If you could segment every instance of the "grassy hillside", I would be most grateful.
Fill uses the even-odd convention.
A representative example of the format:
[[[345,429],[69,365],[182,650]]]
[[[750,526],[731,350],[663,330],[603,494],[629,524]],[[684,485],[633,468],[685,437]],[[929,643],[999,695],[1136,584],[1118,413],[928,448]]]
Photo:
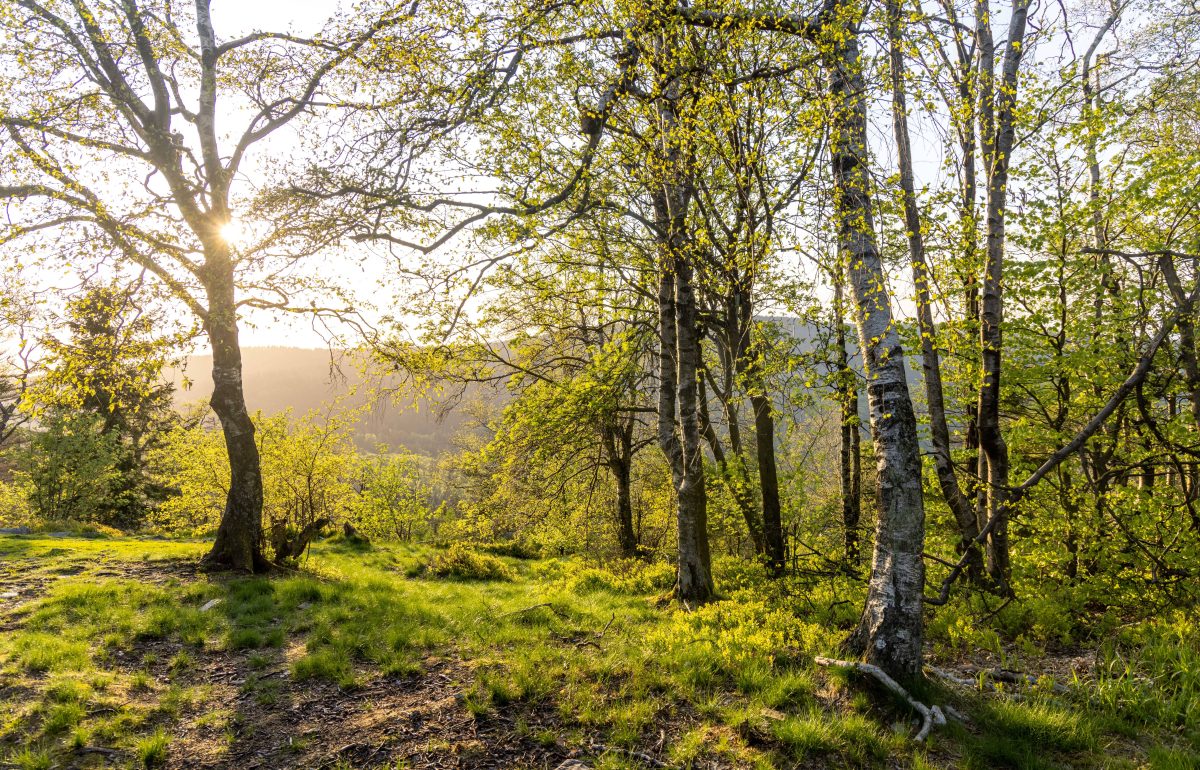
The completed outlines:
[[[626,564],[603,570],[580,561],[507,559],[456,547],[450,551],[329,541],[316,545],[300,570],[267,578],[218,578],[196,572],[200,543],[25,536],[0,538],[4,592],[0,604],[0,761],[12,767],[554,767],[570,756],[600,767],[1039,767],[1188,768],[1200,763],[1200,659],[1193,620],[1138,629],[1142,645],[1085,666],[1063,664],[1085,649],[1034,659],[1001,648],[1009,662],[1058,672],[1029,687],[1002,685],[999,691],[931,684],[921,695],[928,702],[951,704],[970,721],[937,729],[926,744],[914,743],[915,715],[865,678],[812,664],[815,655],[832,654],[859,601],[856,589],[816,595],[798,583],[770,588],[752,571],[727,564],[720,578],[729,598],[691,613],[659,606],[656,599],[672,582],[669,567]],[[935,663],[962,674],[970,664],[996,661],[986,650],[955,647],[950,630],[935,627],[931,650]]]

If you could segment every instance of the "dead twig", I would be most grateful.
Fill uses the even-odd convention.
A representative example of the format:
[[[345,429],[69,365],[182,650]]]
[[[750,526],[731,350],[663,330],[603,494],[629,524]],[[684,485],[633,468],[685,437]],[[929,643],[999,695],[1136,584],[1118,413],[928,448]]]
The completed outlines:
[[[979,675],[998,681],[1033,686],[1039,686],[1041,678],[1033,675],[999,669],[972,668],[967,669],[968,673]],[[1071,691],[1066,686],[1052,680],[1051,690],[1058,694],[1066,694]]]
[[[127,752],[122,750],[93,746],[82,746],[74,749],[75,752],[81,754],[97,754],[112,758],[125,756]]]

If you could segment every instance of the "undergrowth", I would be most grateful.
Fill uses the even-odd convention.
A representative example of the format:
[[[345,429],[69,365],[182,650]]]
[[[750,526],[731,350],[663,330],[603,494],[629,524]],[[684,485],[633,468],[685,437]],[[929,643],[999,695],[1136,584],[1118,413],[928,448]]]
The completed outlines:
[[[597,565],[578,558],[541,560],[500,556],[462,547],[445,550],[343,542],[317,543],[300,571],[254,578],[169,577],[152,582],[121,575],[121,566],[144,565],[152,553],[186,565],[203,551],[200,544],[0,537],[0,551],[11,573],[59,578],[0,632],[0,676],[14,684],[0,699],[0,760],[16,767],[50,767],[84,747],[109,747],[143,768],[172,762],[174,738],[185,725],[217,723],[232,737],[241,730],[193,672],[210,652],[242,656],[249,671],[243,688],[264,709],[280,705],[288,683],[273,674],[288,649],[283,678],[299,687],[327,683],[350,692],[379,676],[420,677],[430,656],[450,656],[469,665],[460,705],[475,719],[518,714],[528,739],[591,753],[597,767],[635,767],[632,755],[650,750],[674,766],[789,767],[815,762],[854,767],[1200,767],[1200,630],[1188,612],[1129,625],[1093,644],[1094,666],[1070,674],[1066,696],[1045,687],[1022,690],[1023,699],[943,689],[934,682],[921,697],[954,705],[973,721],[936,731],[928,745],[913,745],[913,714],[862,679],[813,665],[816,655],[838,655],[840,642],[856,620],[862,586],[849,578],[766,580],[760,568],[717,560],[723,599],[688,613],[660,604],[673,579],[669,566],[634,560]],[[1051,608],[1005,606],[1001,616],[972,598],[932,612],[928,635],[937,663],[986,655],[995,662],[1037,672],[1049,645],[1063,645],[1064,628]],[[1077,646],[1080,630],[1072,625],[1065,632]],[[986,611],[998,617],[993,625],[979,621]]]

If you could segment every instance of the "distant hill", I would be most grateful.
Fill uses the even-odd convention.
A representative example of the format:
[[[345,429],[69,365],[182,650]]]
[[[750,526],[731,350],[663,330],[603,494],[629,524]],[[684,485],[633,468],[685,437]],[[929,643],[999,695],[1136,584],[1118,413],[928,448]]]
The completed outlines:
[[[353,359],[343,351],[279,347],[243,348],[243,374],[248,408],[272,415],[291,409],[298,415],[324,408],[340,400],[339,406],[350,408],[361,406],[370,400],[361,392],[364,379]],[[452,410],[440,421],[426,403],[417,408],[403,408],[385,399],[378,399],[369,413],[356,428],[355,439],[360,448],[369,449],[380,443],[434,456],[452,448],[451,439],[469,423],[464,409]],[[211,355],[190,356],[182,368],[169,371],[168,376],[176,387],[175,399],[177,408],[207,400],[212,390]],[[485,395],[494,401],[498,395],[488,388]],[[184,379],[190,381],[190,388],[184,389]],[[477,389],[468,396],[481,394],[482,389]]]
[[[364,378],[350,353],[335,350],[281,347],[251,347],[243,349],[244,381],[249,409],[273,415],[291,408],[299,416],[316,409],[323,409],[340,400],[347,409],[367,404],[368,398],[363,392]],[[440,420],[427,402],[416,408],[406,407],[409,399],[398,405],[386,399],[377,399],[370,412],[356,428],[355,439],[360,448],[369,450],[381,443],[431,456],[453,449],[452,439],[470,424],[468,409],[452,409]],[[171,370],[168,375],[176,387],[176,406],[180,408],[208,398],[212,388],[210,355],[189,356],[182,369]],[[765,317],[799,341],[800,350],[810,351],[822,343],[813,325],[792,317]],[[465,401],[482,400],[493,403],[504,403],[509,397],[507,390],[480,386],[468,390]],[[911,358],[906,356],[906,366],[910,388],[919,388],[920,382]],[[855,344],[850,339],[851,365],[858,369],[860,364]],[[864,397],[859,405],[864,421],[868,417],[866,401]],[[182,389],[185,378],[191,382],[191,389]]]

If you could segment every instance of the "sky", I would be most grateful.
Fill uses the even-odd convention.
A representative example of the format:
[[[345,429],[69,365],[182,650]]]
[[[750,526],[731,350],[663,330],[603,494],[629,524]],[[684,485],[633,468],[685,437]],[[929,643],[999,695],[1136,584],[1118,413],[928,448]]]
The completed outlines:
[[[241,0],[212,0],[214,25],[219,38],[227,39],[258,29],[286,29],[300,33],[309,33],[318,29],[324,20],[338,9],[341,3],[316,0]],[[325,345],[326,331],[319,328],[314,329],[310,319],[270,317],[261,313],[248,316],[243,333],[243,344],[252,346],[273,345],[320,347]],[[943,171],[943,152],[941,140],[918,115],[913,117],[912,124],[916,172],[918,177],[932,183]],[[891,138],[887,131],[886,104],[875,104],[883,113],[871,123],[876,132],[872,137],[873,149],[882,155],[881,160],[891,163]],[[899,283],[894,287],[900,315],[906,315],[906,297],[912,293],[903,276],[895,276]],[[356,267],[345,271],[348,281],[362,280]],[[337,258],[331,256],[329,268],[335,271],[342,269]],[[228,115],[227,120],[239,120],[236,115]]]
[[[255,0],[251,2],[231,0],[212,0],[214,26],[219,40],[234,38],[259,29],[286,30],[302,34],[313,33],[342,3],[316,0]],[[242,325],[241,343],[246,346],[274,346],[325,347],[330,331],[310,318],[285,314],[271,314],[260,312],[248,312]],[[334,273],[342,273],[350,286],[367,278],[354,261],[329,254],[322,269]],[[936,173],[941,164],[940,145],[924,142],[917,135],[917,166],[929,173]],[[219,117],[219,122],[231,127],[243,124],[246,117],[231,111]],[[287,152],[288,138],[272,136],[271,154]],[[387,259],[376,259],[371,262],[380,269],[386,269]],[[797,265],[804,272],[811,272],[811,266]],[[249,230],[253,223],[244,223],[240,228]],[[383,314],[387,308],[376,311],[375,316]],[[879,136],[881,144],[887,136]],[[200,352],[206,352],[202,342]],[[420,319],[410,319],[414,324]]]
[[[303,35],[310,35],[320,30],[324,22],[346,3],[327,0],[211,0],[214,29],[219,41],[236,38],[257,30],[285,31]],[[248,311],[245,316],[241,328],[241,343],[248,347],[279,346],[313,348],[326,347],[329,343],[330,327],[303,315],[271,313],[264,311]],[[321,271],[326,275],[341,274],[345,285],[360,286],[371,283],[370,278],[363,275],[356,262],[333,253],[322,257]],[[289,147],[295,147],[295,137],[280,131],[257,149],[265,149],[273,156],[289,153]],[[243,126],[247,116],[228,108],[224,115],[218,116],[218,125]],[[253,223],[234,222],[234,241],[238,232],[253,229]],[[198,353],[208,352],[202,340]]]
[[[301,34],[310,34],[318,30],[329,16],[337,11],[343,3],[315,0],[212,0],[214,25],[219,41],[236,38],[258,29],[285,30]],[[242,325],[242,344],[248,346],[275,346],[324,347],[329,335],[328,330],[303,315],[279,316],[262,312],[250,312]],[[913,123],[917,173],[923,181],[934,182],[943,172],[941,139],[918,117],[914,117]],[[383,295],[373,287],[376,275],[364,274],[357,261],[338,254],[329,254],[320,268],[328,276],[335,276],[346,285],[362,289],[377,298]],[[880,100],[873,100],[873,110],[882,112],[872,120],[872,148],[885,164],[890,164],[890,139],[888,135],[887,104]],[[258,151],[278,157],[298,148],[295,137],[281,131],[259,147]],[[234,130],[245,125],[247,117],[226,100],[226,113],[218,116],[218,123]],[[903,275],[895,275],[893,288],[901,315],[906,315],[906,299],[911,293]],[[373,272],[393,269],[389,259],[376,259],[371,263]],[[244,173],[253,174],[254,155],[244,168]],[[239,223],[242,229],[253,229],[254,222]],[[392,310],[385,302],[378,314]]]

